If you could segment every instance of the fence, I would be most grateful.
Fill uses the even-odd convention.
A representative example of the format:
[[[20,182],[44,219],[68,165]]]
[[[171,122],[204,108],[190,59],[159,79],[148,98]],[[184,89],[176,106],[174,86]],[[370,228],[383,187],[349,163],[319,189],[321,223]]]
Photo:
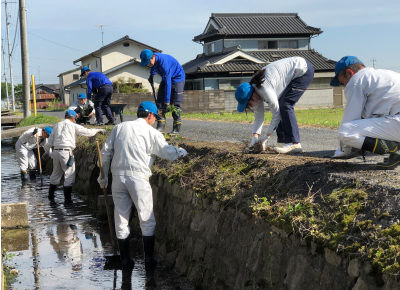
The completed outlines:
[[[190,90],[188,91],[184,91],[181,105],[185,113],[196,112],[210,112],[231,111],[235,111],[237,107],[237,102],[234,95],[235,90],[209,90],[205,91],[201,90]],[[324,88],[322,89],[308,89],[300,99],[295,108],[335,107],[332,88]],[[144,101],[150,101],[154,102],[154,98],[152,93],[132,93],[130,94],[113,94],[112,99],[112,103],[127,104],[124,111],[136,111],[140,103]]]

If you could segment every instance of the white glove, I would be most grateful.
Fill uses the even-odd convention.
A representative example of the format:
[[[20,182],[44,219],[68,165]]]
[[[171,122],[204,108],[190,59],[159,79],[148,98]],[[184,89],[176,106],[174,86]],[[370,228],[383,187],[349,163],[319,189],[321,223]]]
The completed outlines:
[[[97,180],[101,188],[107,188],[108,184],[108,177],[106,177],[103,179],[102,180],[100,175]]]
[[[256,137],[257,136],[254,136],[253,135],[252,140],[249,147],[245,150],[245,153],[249,153],[250,148],[253,146],[254,146],[254,145],[258,140],[258,136]]]
[[[185,157],[187,155],[187,151],[185,149],[181,148],[179,148],[179,150],[181,154],[180,158],[181,157]]]
[[[270,137],[271,136],[265,135],[260,139],[262,146],[262,150],[265,151],[268,143],[268,141]]]
[[[97,131],[103,135],[107,134],[106,133],[106,130],[104,129],[99,129],[99,131]]]

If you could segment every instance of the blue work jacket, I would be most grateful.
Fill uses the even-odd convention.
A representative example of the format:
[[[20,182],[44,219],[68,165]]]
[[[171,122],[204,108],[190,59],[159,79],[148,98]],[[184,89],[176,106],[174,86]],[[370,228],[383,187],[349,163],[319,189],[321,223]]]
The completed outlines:
[[[89,72],[89,74],[86,80],[87,90],[87,99],[91,99],[91,95],[93,87],[94,88],[98,88],[104,85],[113,85],[113,84],[103,73],[99,72]]]
[[[170,101],[172,84],[180,82],[185,80],[185,74],[183,68],[175,58],[169,55],[160,53],[154,53],[156,59],[155,64],[151,68],[150,74],[153,76],[157,73],[162,77],[162,81],[164,81],[165,87],[164,103],[169,103]]]

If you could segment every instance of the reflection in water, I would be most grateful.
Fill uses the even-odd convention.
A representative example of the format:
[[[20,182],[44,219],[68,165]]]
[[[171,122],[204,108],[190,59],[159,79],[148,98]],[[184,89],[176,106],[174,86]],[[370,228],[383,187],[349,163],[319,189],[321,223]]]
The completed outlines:
[[[26,235],[12,233],[12,238],[8,236],[11,232],[6,231],[2,233],[2,246],[16,253],[10,264],[20,272],[12,283],[7,289],[91,289],[145,289],[145,273],[141,245],[138,245],[139,249],[132,252],[135,258],[135,267],[132,272],[122,272],[117,262],[118,267],[106,267],[107,256],[113,255],[110,236],[107,222],[98,221],[85,202],[74,196],[74,206],[66,209],[63,204],[63,198],[62,185],[56,192],[57,207],[51,207],[47,198],[49,179],[48,175],[43,175],[43,186],[41,186],[40,178],[35,181],[30,181],[22,185],[20,180],[19,169],[11,143],[3,140],[1,150],[1,203],[10,203],[23,202],[27,203],[30,228],[24,231],[29,231],[29,250],[26,245],[27,241]],[[161,282],[157,281],[160,289],[193,289],[186,279],[181,278],[177,273],[160,266],[163,277]],[[6,241],[12,241],[13,247],[5,245]],[[133,237],[139,241],[141,237]]]
[[[65,262],[71,263],[73,271],[78,271],[82,269],[81,258],[83,252],[82,245],[78,237],[77,238],[76,226],[64,224],[59,224],[61,225],[57,225],[57,235],[58,241],[54,236],[53,232],[49,232],[50,239],[50,243],[54,250],[57,254],[59,260]]]

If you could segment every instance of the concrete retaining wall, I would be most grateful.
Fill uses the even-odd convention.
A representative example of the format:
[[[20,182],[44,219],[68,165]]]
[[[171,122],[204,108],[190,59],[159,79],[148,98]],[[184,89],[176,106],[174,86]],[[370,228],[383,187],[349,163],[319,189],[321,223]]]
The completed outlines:
[[[350,258],[345,258],[328,249],[301,240],[273,226],[266,221],[246,214],[239,210],[223,207],[220,203],[207,200],[200,201],[192,191],[183,189],[177,184],[170,184],[163,175],[153,175],[150,180],[153,190],[155,215],[157,220],[156,233],[156,250],[171,265],[183,275],[187,276],[198,289],[266,289],[287,290],[310,289],[338,290],[346,289],[357,290],[400,289],[399,283],[384,276],[386,285],[378,288],[371,277],[372,265]],[[85,198],[97,204],[102,192],[96,180],[99,174],[95,153],[77,150],[75,153],[77,174],[74,188]]]
[[[29,227],[27,207],[27,203],[11,203],[7,204],[2,204],[1,207],[1,228],[15,228],[19,227],[20,228]]]
[[[315,244],[307,245],[304,241],[288,235],[283,231],[262,220],[246,215],[242,212],[235,209],[225,209],[217,202],[203,201],[200,206],[196,195],[190,190],[184,190],[176,184],[172,185],[162,176],[152,176],[151,181],[153,190],[155,213],[157,222],[156,233],[157,240],[155,249],[178,271],[189,278],[195,286],[204,289],[283,289],[287,290],[310,289],[350,289],[354,290],[391,289],[398,289],[400,285],[391,280],[382,288],[377,287],[369,275],[372,266],[352,259],[344,259],[328,249],[318,248]]]

